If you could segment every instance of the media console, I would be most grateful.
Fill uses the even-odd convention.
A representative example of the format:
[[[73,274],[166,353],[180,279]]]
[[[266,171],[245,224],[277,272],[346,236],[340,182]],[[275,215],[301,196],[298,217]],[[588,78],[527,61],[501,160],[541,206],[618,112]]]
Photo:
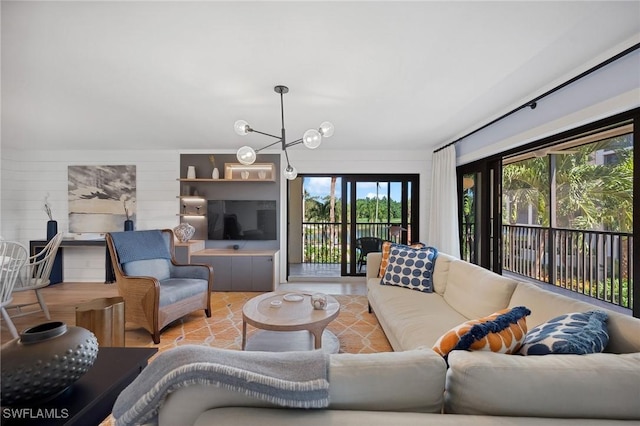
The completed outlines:
[[[212,266],[214,270],[214,291],[258,291],[263,292],[274,291],[279,281],[278,262],[279,250],[254,250],[212,249],[204,249],[189,253],[189,262],[207,264]]]

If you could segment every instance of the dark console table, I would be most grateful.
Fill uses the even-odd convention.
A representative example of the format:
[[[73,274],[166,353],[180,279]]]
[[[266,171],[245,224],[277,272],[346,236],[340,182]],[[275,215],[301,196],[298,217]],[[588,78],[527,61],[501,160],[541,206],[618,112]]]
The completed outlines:
[[[111,283],[115,282],[115,277],[113,271],[109,252],[104,239],[96,240],[85,240],[63,239],[57,254],[50,277],[51,284],[59,283],[63,281],[63,271],[64,247],[76,247],[99,246],[105,247],[105,283]],[[30,254],[31,256],[35,255],[43,249],[49,241],[45,240],[32,240],[30,243]]]
[[[53,399],[43,403],[34,403],[32,407],[21,407],[17,409],[13,407],[2,407],[2,425],[24,425],[43,426],[66,425],[89,426],[98,425],[110,415],[115,401],[124,388],[132,382],[146,366],[150,357],[157,353],[157,348],[126,348],[100,347],[96,361],[89,371],[65,391]],[[38,414],[42,414],[49,418],[37,418]],[[18,413],[23,417],[17,419]]]

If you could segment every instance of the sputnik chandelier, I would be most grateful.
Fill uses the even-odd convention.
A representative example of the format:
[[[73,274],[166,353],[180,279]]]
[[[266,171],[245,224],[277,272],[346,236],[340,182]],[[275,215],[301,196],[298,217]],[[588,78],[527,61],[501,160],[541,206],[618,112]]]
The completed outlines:
[[[246,165],[252,164],[256,161],[257,153],[265,149],[280,143],[286,157],[287,165],[282,174],[291,181],[297,177],[297,171],[290,163],[288,155],[287,148],[301,143],[309,149],[314,149],[321,145],[323,137],[327,138],[333,135],[334,131],[334,125],[326,121],[320,124],[318,129],[310,129],[305,132],[301,138],[291,142],[286,142],[286,136],[284,120],[284,116],[283,95],[289,92],[288,86],[278,85],[273,88],[276,93],[280,94],[281,114],[282,127],[281,128],[281,136],[272,135],[253,129],[245,120],[239,120],[235,122],[234,129],[237,134],[243,136],[251,132],[257,133],[274,138],[279,140],[256,150],[248,146],[244,146],[238,149],[237,154],[237,158],[240,163]]]

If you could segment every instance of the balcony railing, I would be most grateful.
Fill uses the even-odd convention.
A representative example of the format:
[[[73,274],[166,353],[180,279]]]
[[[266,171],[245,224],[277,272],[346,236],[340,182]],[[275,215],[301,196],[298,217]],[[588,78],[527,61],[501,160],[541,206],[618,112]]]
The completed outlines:
[[[600,231],[582,231],[578,230],[516,225],[502,225],[503,245],[503,270],[518,274],[626,308],[632,308],[633,280],[633,238],[632,234]]]
[[[341,263],[342,222],[303,222],[303,263]],[[368,236],[374,236],[386,240],[394,241],[395,237],[390,234],[389,223],[385,222],[380,222],[376,223],[357,223],[355,226],[356,238]],[[350,230],[345,237],[350,241]],[[351,253],[348,251],[347,259]]]
[[[634,273],[632,266],[633,252],[633,234],[598,231],[589,231],[518,225],[502,225],[503,245],[503,270],[544,282],[625,308],[631,309],[632,305]],[[341,243],[343,236],[350,242],[350,235],[342,236],[342,222],[303,222],[303,262],[320,264],[341,263]],[[395,240],[394,236],[390,235],[388,223],[360,223],[355,226],[356,237],[376,236],[384,240]],[[473,232],[465,232],[463,252],[467,252],[468,257],[474,258],[473,247]],[[348,251],[347,258],[351,257]],[[468,227],[468,231],[474,228]]]

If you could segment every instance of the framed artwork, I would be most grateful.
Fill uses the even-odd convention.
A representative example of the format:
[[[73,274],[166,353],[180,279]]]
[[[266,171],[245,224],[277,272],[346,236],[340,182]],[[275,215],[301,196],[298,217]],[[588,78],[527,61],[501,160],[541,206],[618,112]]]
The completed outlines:
[[[102,233],[124,230],[124,221],[128,219],[135,220],[136,195],[136,165],[109,165],[105,166],[68,166],[69,233]]]

